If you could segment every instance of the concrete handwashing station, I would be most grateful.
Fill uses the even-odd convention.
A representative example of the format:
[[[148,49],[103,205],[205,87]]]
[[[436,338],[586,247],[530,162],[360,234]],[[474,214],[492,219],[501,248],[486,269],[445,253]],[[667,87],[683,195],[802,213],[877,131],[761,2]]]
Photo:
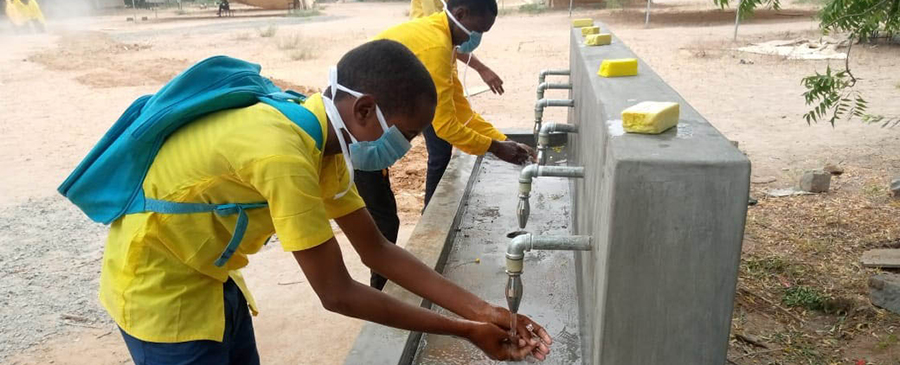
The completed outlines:
[[[570,68],[541,71],[539,78],[533,130],[509,137],[538,147],[538,162],[521,168],[500,162],[491,156],[477,157],[457,154],[406,247],[454,282],[493,303],[506,305],[543,325],[554,338],[553,350],[544,364],[647,365],[725,365],[750,182],[750,161],[604,26],[589,19],[579,19],[577,25],[595,27],[589,35],[604,34],[604,42],[587,44],[580,28],[573,26],[570,36]],[[479,351],[461,339],[407,332],[366,323],[345,364],[449,364],[490,363]],[[390,283],[384,291],[407,302],[431,308],[431,304]],[[567,121],[543,121],[543,109],[560,106],[568,109]],[[605,60],[609,62],[603,75],[597,74]],[[549,99],[545,94],[567,92]],[[548,77],[569,79],[547,82]]]

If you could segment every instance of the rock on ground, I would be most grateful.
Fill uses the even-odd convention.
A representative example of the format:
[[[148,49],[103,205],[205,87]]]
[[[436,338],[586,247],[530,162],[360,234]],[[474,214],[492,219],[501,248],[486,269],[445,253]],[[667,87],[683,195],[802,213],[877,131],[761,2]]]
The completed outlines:
[[[829,163],[824,166],[824,171],[836,176],[841,175],[844,173],[844,168],[838,165],[830,163]]]
[[[890,311],[900,315],[900,275],[887,273],[872,277],[869,281],[870,298],[873,305]]]
[[[800,187],[802,190],[814,193],[823,193],[828,191],[830,187],[831,174],[823,170],[814,170],[805,172],[800,181]]]

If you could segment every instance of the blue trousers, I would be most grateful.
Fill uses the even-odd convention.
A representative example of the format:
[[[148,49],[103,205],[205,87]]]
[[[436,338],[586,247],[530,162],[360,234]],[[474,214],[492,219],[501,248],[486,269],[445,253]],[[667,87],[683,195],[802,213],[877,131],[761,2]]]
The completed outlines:
[[[136,365],[259,365],[260,361],[257,350],[251,316],[246,300],[237,285],[230,278],[224,285],[225,313],[225,331],[222,343],[209,340],[192,341],[177,343],[157,343],[145,341],[135,338],[120,330],[133,360]]]

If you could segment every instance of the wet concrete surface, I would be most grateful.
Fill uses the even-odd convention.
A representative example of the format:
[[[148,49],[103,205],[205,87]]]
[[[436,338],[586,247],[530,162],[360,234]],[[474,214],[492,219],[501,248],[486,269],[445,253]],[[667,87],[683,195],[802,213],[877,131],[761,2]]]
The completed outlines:
[[[507,234],[517,229],[515,210],[517,203],[518,177],[521,167],[508,164],[488,154],[483,160],[475,183],[472,188],[443,272],[446,277],[491,303],[505,307],[504,286],[507,280],[505,269],[505,253],[508,242]],[[526,254],[523,276],[524,294],[519,313],[527,315],[546,328],[554,340],[551,354],[542,364],[582,364],[579,334],[578,300],[576,290],[574,256],[572,252],[560,251],[531,251]],[[570,220],[569,182],[565,179],[542,177],[535,180],[531,198],[532,210],[528,226],[531,233],[543,235],[568,235]],[[426,334],[422,337],[414,364],[493,364],[498,362],[490,360],[478,349],[466,340],[452,337]],[[564,151],[556,147],[548,160],[548,164],[561,162],[565,163]],[[442,308],[434,308],[440,313],[453,315]]]

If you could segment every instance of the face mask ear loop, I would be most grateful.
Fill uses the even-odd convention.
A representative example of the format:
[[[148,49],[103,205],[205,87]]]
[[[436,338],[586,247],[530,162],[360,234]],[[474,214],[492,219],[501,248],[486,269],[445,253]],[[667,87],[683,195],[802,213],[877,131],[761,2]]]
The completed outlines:
[[[378,106],[376,104],[376,115],[379,122],[382,128],[385,133],[387,132],[389,128],[387,125],[386,120],[382,112]]]
[[[469,93],[467,87],[467,73],[470,67],[470,62],[474,54],[470,53],[466,55],[468,56],[466,63],[466,67],[464,71],[464,76],[462,82],[463,89],[464,93],[464,95],[467,99],[469,97]]]
[[[329,86],[332,94],[330,98],[323,96],[326,113],[331,121],[340,145],[345,164],[348,171],[349,179],[347,186],[343,191],[335,195],[332,199],[335,200],[339,199],[349,192],[352,186],[354,179],[354,170],[351,161],[346,141],[343,136],[342,129],[346,131],[346,127],[334,103],[334,99],[338,90],[337,77],[337,70],[334,66],[330,69],[329,76]],[[355,143],[355,137],[348,133]]]
[[[456,18],[449,10],[445,1],[441,0],[441,1],[443,5],[443,9],[444,11],[448,16],[462,31],[468,35],[471,35],[472,32],[469,30],[459,22]]]

